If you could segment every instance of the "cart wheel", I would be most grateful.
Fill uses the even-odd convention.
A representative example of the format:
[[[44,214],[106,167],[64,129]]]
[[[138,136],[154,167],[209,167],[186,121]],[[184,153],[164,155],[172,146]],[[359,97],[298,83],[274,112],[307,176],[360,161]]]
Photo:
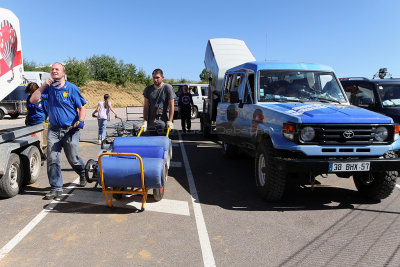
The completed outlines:
[[[122,194],[114,193],[113,195],[114,199],[119,200],[123,199],[125,195],[126,194]],[[120,187],[122,188],[116,188],[119,190],[126,190],[126,188],[124,187]]]
[[[153,189],[153,196],[155,201],[159,201],[163,198],[166,184],[167,170],[167,166],[165,163],[164,168],[162,180],[162,186],[161,188]]]
[[[97,181],[97,174],[98,162],[90,158],[86,164],[85,169],[85,177],[87,181],[87,182],[91,183],[95,181]]]

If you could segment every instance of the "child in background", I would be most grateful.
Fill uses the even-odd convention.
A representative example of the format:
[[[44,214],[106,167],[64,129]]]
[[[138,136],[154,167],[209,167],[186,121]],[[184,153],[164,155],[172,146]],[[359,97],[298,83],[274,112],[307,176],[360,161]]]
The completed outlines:
[[[109,94],[105,94],[104,97],[104,101],[100,101],[95,111],[93,112],[92,117],[97,117],[99,130],[98,131],[98,144],[101,144],[103,140],[104,140],[106,135],[106,131],[107,121],[110,121],[110,111],[111,111],[115,114],[115,118],[118,118],[117,114],[111,106],[111,102],[109,100],[110,97]],[[98,113],[98,115],[97,116],[94,114]]]

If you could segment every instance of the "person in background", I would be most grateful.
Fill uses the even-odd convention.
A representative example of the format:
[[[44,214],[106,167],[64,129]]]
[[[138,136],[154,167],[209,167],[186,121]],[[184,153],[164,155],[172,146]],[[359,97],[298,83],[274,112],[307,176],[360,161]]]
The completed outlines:
[[[189,132],[191,129],[191,111],[193,107],[193,101],[191,93],[188,92],[188,86],[183,84],[182,88],[182,92],[184,92],[179,96],[178,105],[178,110],[180,114],[181,118],[181,124],[183,133],[186,133],[186,125]]]
[[[101,144],[104,139],[105,139],[106,135],[107,120],[108,121],[110,121],[110,111],[114,112],[115,118],[119,118],[118,117],[114,109],[112,108],[111,103],[109,100],[110,96],[109,94],[105,94],[104,97],[104,101],[100,101],[96,109],[92,114],[92,117],[97,117],[98,121],[98,144]],[[97,116],[94,114],[98,113],[98,115]]]
[[[143,93],[144,97],[143,118],[143,122],[141,128],[144,132],[148,131],[147,135],[155,135],[163,133],[164,135],[164,130],[167,126],[168,128],[173,129],[174,102],[175,94],[171,85],[163,82],[164,78],[162,69],[156,69],[152,72],[152,76],[154,84],[146,87]]]
[[[47,102],[43,97],[41,102],[33,103],[32,104],[30,100],[32,95],[39,87],[37,83],[31,82],[26,86],[25,93],[30,94],[27,98],[27,111],[28,113],[26,117],[25,124],[28,125],[36,125],[44,122],[48,120],[48,111]]]
[[[30,99],[31,103],[38,103],[43,99],[47,99],[49,115],[49,125],[47,137],[47,171],[49,182],[51,186],[50,192],[45,195],[44,199],[62,200],[63,181],[60,163],[60,154],[63,147],[67,159],[72,168],[80,177],[80,186],[86,186],[85,171],[85,166],[79,155],[79,151],[80,129],[83,129],[86,112],[85,106],[86,101],[82,96],[77,86],[65,80],[65,68],[61,63],[55,62],[51,68],[51,78],[47,79],[32,95]]]

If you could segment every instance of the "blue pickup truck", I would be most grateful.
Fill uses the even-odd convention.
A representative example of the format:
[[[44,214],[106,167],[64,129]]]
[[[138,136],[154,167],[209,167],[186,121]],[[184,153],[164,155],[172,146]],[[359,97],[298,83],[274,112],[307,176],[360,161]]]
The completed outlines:
[[[255,182],[261,197],[267,201],[277,201],[281,199],[287,184],[291,182],[304,183],[313,183],[316,176],[323,174],[336,174],[340,177],[348,178],[352,176],[359,192],[371,199],[383,199],[389,196],[394,189],[400,168],[400,160],[393,151],[400,148],[399,133],[400,127],[394,124],[392,118],[364,109],[350,105],[347,97],[333,71],[330,67],[317,64],[245,61],[244,53],[240,56],[232,59],[232,50],[239,51],[248,48],[231,39],[212,39],[207,44],[205,63],[210,79],[209,97],[204,104],[204,112],[201,120],[202,128],[206,135],[214,133],[221,139],[225,156],[229,158],[235,157],[241,150],[255,157]],[[236,62],[242,63],[224,71],[224,76],[220,76],[221,66],[226,62]],[[231,52],[224,57],[218,53],[228,42]]]

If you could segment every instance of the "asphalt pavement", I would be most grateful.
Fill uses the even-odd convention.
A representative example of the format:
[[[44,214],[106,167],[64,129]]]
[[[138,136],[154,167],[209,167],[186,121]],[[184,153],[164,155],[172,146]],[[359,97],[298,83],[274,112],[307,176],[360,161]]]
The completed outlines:
[[[351,179],[345,179],[330,175],[326,178],[318,177],[319,184],[314,187],[300,187],[288,189],[282,202],[266,203],[257,196],[253,175],[254,164],[252,159],[244,156],[234,160],[224,159],[218,139],[204,139],[199,131],[199,118],[193,121],[193,132],[183,135],[180,131],[180,120],[175,121],[176,130],[171,134],[173,145],[173,156],[163,200],[156,202],[150,195],[144,212],[139,211],[141,199],[136,196],[113,201],[114,207],[109,209],[100,188],[94,188],[94,182],[81,189],[77,184],[77,176],[62,155],[62,165],[65,198],[60,202],[41,199],[49,189],[45,163],[42,167],[38,182],[25,188],[19,195],[10,199],[0,199],[0,266],[133,266],[305,266],[400,266],[399,246],[400,242],[400,192],[397,187],[390,197],[379,202],[372,202],[360,197]],[[89,117],[93,110],[88,110],[85,128],[81,131],[80,154],[84,161],[97,158],[101,150],[97,142],[97,120]],[[6,117],[0,123],[0,128],[22,125],[24,118],[13,120]],[[127,115],[140,121],[140,108]],[[123,120],[128,119],[124,109],[116,109]],[[119,119],[113,119],[109,124],[118,123]]]

